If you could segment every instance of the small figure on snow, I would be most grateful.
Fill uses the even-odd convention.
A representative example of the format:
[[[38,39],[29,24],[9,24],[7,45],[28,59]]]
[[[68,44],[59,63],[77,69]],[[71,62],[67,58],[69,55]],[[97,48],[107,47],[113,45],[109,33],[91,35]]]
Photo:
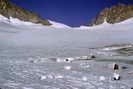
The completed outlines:
[[[121,77],[120,76],[117,72],[119,69],[119,65],[115,63],[113,65],[114,74],[113,72],[113,79],[116,80],[120,80]]]
[[[113,70],[116,70],[114,71],[119,70],[119,65],[115,63],[113,65]]]

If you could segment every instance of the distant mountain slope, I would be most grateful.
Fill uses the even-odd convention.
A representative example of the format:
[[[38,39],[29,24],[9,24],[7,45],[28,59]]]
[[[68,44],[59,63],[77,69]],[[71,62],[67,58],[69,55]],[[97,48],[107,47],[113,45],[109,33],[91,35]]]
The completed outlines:
[[[49,20],[48,21],[52,24],[51,27],[60,28],[69,28],[71,27],[64,24],[57,22]]]
[[[42,18],[35,13],[32,12],[18,6],[14,4],[8,0],[0,0],[0,14],[8,18],[13,17],[13,18],[17,18],[23,21],[25,21],[35,23],[40,23],[44,25],[51,25],[47,19]]]
[[[95,17],[89,25],[92,25],[90,26],[95,25],[102,24],[104,22],[105,18],[107,22],[112,24],[121,22],[132,17],[133,17],[133,5],[132,4],[128,5],[122,4],[117,4],[119,5],[115,5],[110,8],[106,8],[101,11],[96,17],[96,19]]]

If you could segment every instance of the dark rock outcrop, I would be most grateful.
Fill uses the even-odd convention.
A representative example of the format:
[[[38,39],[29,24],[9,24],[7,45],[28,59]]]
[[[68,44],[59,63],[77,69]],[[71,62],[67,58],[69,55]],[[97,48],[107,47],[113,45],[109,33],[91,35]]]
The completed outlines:
[[[119,5],[115,5],[110,8],[106,8],[101,11],[96,17],[96,18],[92,20],[92,22],[88,25],[92,25],[90,26],[95,25],[102,24],[104,22],[105,18],[107,22],[111,24],[118,23],[130,18],[133,17],[133,5],[131,4],[127,5],[123,4],[117,4]]]
[[[23,21],[26,21],[35,23],[39,23],[45,25],[51,25],[47,19],[42,18],[38,15],[37,14],[32,12],[20,7],[13,3],[8,0],[0,0],[0,14],[8,18],[13,17],[13,18],[17,18]]]

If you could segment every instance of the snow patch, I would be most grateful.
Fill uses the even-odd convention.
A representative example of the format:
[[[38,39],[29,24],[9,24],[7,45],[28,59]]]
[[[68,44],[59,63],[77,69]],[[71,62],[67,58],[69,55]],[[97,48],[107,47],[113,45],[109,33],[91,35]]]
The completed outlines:
[[[75,27],[74,29],[83,30],[88,30],[101,29],[105,27],[108,27],[112,25],[110,24],[105,20],[107,19],[104,19],[104,22],[102,24],[90,26],[85,26],[83,25],[79,27]]]
[[[5,22],[9,23],[9,19],[8,18],[3,16],[4,15],[0,15],[0,22]]]
[[[61,75],[59,75],[55,76],[56,79],[60,79],[65,78]]]
[[[71,70],[72,67],[70,66],[65,66],[64,69],[69,70]]]
[[[54,21],[48,20],[52,25],[51,27],[58,28],[71,28],[71,27],[64,24],[60,23]]]
[[[127,25],[128,24],[133,24],[133,17],[131,18],[130,18],[119,23],[115,23],[118,24],[122,24],[120,25],[125,24]]]
[[[0,15],[0,22],[9,23],[7,24],[16,25],[28,25],[26,26],[35,25],[39,25],[41,24],[36,24],[31,22],[25,21],[23,21],[17,18],[10,17],[8,18],[2,15]]]
[[[105,81],[107,79],[103,76],[100,76],[99,80],[101,81]]]
[[[23,87],[23,89],[32,89],[34,88],[27,87]]]
[[[40,80],[44,80],[47,79],[47,76],[40,76]]]
[[[87,81],[89,79],[85,76],[83,76],[82,79],[83,81]]]
[[[80,29],[90,29],[90,27],[88,26],[80,26],[79,30]]]
[[[114,73],[113,76],[114,80],[119,80],[120,79],[120,75],[118,73]]]
[[[11,24],[18,25],[36,25],[34,23],[30,22],[22,21],[16,18],[10,17],[9,19]]]

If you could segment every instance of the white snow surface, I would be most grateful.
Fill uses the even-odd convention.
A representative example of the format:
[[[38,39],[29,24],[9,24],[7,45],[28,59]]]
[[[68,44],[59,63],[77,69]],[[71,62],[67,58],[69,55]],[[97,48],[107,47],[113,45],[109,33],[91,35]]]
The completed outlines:
[[[18,47],[26,47],[31,48],[31,47],[35,48],[39,49],[37,48],[43,49],[44,52],[45,50],[45,55],[48,56],[62,56],[64,57],[69,55],[69,57],[74,56],[83,56],[88,54],[88,49],[91,48],[103,47],[106,46],[124,44],[132,44],[133,42],[133,34],[132,36],[133,31],[133,27],[131,23],[133,22],[133,18],[121,23],[113,24],[103,23],[103,24],[91,27],[88,27],[88,29],[78,28],[79,29],[71,28],[56,28],[49,26],[44,26],[39,24],[35,24],[28,22],[21,21],[17,19],[10,18],[10,21],[8,21],[5,18],[1,17],[0,20],[0,45]]]
[[[0,15],[0,22],[9,23],[13,25],[38,25],[31,22],[22,21],[16,18],[11,17],[9,18],[5,17],[2,15]]]
[[[46,26],[39,24],[33,24],[23,23],[24,21],[13,20],[9,21],[5,18],[1,18],[0,25],[0,88],[5,89],[131,89],[133,84],[132,73],[133,66],[129,63],[133,63],[133,56],[99,56],[92,60],[78,60],[78,58],[87,57],[90,52],[90,48],[94,50],[96,48],[113,47],[109,45],[133,44],[133,32],[132,28],[133,28],[132,24],[133,19],[132,18],[122,23],[113,24],[113,25],[106,23],[97,26],[91,27],[88,29],[62,28],[58,28]],[[122,76],[121,80],[113,81],[113,77],[114,77],[112,69],[107,67],[116,61],[122,67],[127,67],[128,69],[118,71],[121,77]],[[64,62],[65,58],[69,58],[70,62]],[[97,48],[96,51],[100,51]],[[130,49],[131,53],[133,49]],[[109,62],[109,60],[112,61],[113,62]],[[104,53],[107,54],[107,52]]]
[[[61,28],[71,28],[71,27],[61,23],[49,20],[48,21],[53,25],[50,27]]]
[[[27,22],[19,20],[20,19],[10,17],[9,20],[11,24],[20,25],[35,25],[35,24],[31,22]]]
[[[100,24],[101,25],[88,26],[81,25],[80,27],[74,27],[74,29],[80,29],[78,30],[83,29],[81,30],[85,29],[84,30],[97,29],[104,29],[102,28],[107,27],[112,24],[107,23],[106,19],[105,19],[103,24],[102,25]]]
[[[0,22],[9,22],[9,19],[1,15],[0,16]]]

